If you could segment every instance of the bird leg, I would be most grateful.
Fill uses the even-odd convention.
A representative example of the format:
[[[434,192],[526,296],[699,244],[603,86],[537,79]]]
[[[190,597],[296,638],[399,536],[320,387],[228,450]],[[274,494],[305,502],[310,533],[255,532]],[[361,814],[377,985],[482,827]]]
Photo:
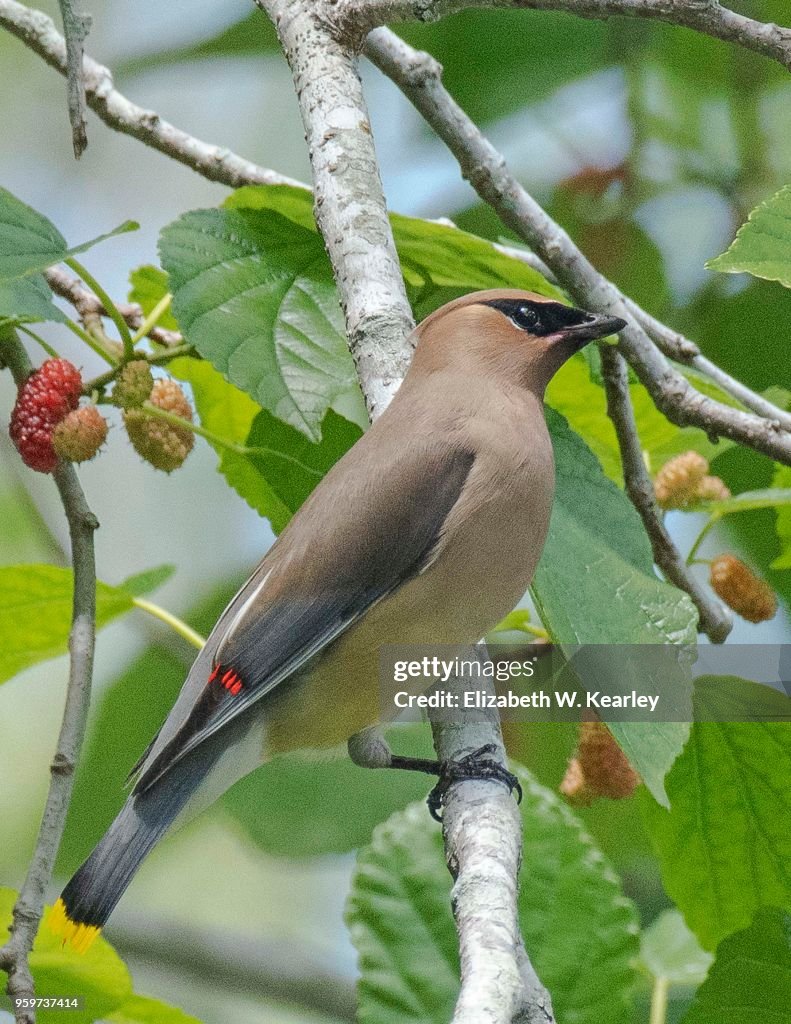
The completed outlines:
[[[522,788],[516,776],[511,773],[493,756],[498,752],[495,744],[487,744],[457,760],[441,761],[393,754],[387,742],[377,728],[366,729],[352,737],[347,744],[350,756],[355,763],[364,767],[380,768],[385,767],[419,772],[438,776],[438,781],[427,797],[427,804],[432,817],[441,822],[440,812],[444,795],[455,782],[474,779],[500,782],[517,795],[518,803],[522,798]]]

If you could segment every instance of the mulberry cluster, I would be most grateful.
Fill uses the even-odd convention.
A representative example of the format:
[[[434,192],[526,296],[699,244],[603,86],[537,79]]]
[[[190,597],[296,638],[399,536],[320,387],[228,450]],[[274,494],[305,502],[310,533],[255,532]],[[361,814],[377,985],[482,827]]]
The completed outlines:
[[[181,466],[194,445],[194,434],[190,429],[148,415],[140,408],[128,408],[124,413],[124,422],[130,441],[138,454],[156,468],[169,473]],[[148,399],[151,405],[192,422],[192,409],[179,384],[171,379],[158,379],[154,384]]]
[[[722,554],[712,561],[710,567],[710,582],[713,589],[727,605],[745,619],[753,623],[758,623],[773,618],[777,609],[777,599],[774,592],[767,583],[756,575],[743,561],[730,554]]]
[[[58,465],[58,455],[53,444],[53,437],[56,427],[73,411],[77,409],[82,388],[81,374],[73,364],[63,359],[49,359],[30,375],[20,389],[12,412],[9,431],[12,440],[26,465],[39,472],[52,473]]]
[[[141,407],[149,398],[154,386],[154,380],[149,363],[145,360],[133,360],[123,366],[119,373],[113,388],[112,399],[114,404],[125,410]]]
[[[640,783],[639,777],[605,725],[597,721],[585,721],[580,724],[577,751],[570,761],[565,776],[560,785],[560,792],[573,806],[587,806],[597,798],[622,799],[631,795]]]
[[[72,411],[55,427],[52,440],[53,447],[57,455],[64,460],[78,463],[92,459],[97,453],[106,439],[108,431],[108,423],[93,404]]]
[[[726,500],[732,494],[720,477],[709,475],[709,462],[696,451],[688,451],[669,460],[658,473],[654,481],[654,487],[657,500],[660,506],[665,509],[685,509],[704,501]]]

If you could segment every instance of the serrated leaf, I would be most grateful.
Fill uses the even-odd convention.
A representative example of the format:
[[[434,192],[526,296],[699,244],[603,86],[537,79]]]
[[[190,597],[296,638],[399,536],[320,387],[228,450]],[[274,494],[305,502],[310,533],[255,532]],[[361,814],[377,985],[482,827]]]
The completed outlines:
[[[130,576],[119,584],[119,589],[124,591],[133,597],[140,597],[157,589],[170,579],[176,571],[176,566],[171,564],[164,564]]]
[[[68,569],[42,564],[0,567],[0,649],[4,653],[0,665],[0,684],[27,667],[67,652],[72,610],[72,571]],[[97,582],[97,629],[132,608],[131,595],[122,589]]]
[[[656,578],[651,549],[639,516],[623,492],[607,479],[593,453],[556,412],[547,410],[556,463],[556,494],[548,537],[531,589],[542,621],[554,640],[561,644],[683,644],[695,641],[697,615],[687,595]],[[683,746],[689,728],[686,722],[608,722],[614,735],[654,796],[664,803],[663,777]]]
[[[525,791],[521,807],[528,838],[523,855],[519,908],[521,929],[533,964],[551,994],[558,1024],[621,1024],[629,1020],[629,1001],[637,943],[635,913],[622,894],[616,877],[568,809],[553,794],[538,785],[522,766],[513,766]],[[451,1017],[459,986],[458,942],[450,909],[451,880],[445,864],[440,830],[431,822],[422,803],[395,814],[375,831],[371,845],[360,852],[347,908],[347,922],[360,959],[360,1024],[445,1024]]]
[[[36,274],[13,281],[0,281],[0,323],[13,324],[44,322],[53,322],[66,323],[68,318],[52,301],[52,292],[43,276]]]
[[[37,935],[29,961],[38,997],[84,997],[85,1009],[41,1009],[37,1011],[37,1020],[42,1024],[87,1024],[103,1017],[125,1002],[132,994],[131,978],[125,964],[106,940],[100,936],[84,955],[64,946],[62,940],[48,929],[46,913]],[[0,888],[0,933],[4,934],[9,925],[16,894],[12,889]]]
[[[57,228],[45,217],[18,199],[6,189],[0,188],[0,281],[16,279],[38,272],[69,257],[83,252],[102,241],[121,233],[138,229],[139,225],[131,221],[126,221],[114,230],[74,247],[69,247]]]
[[[791,733],[786,722],[737,722],[695,721],[685,749],[668,774],[666,786],[671,808],[665,811],[645,795],[642,801],[645,822],[660,861],[664,885],[704,948],[711,949],[726,936],[748,925],[761,905],[791,906],[791,833],[787,827],[791,812]],[[734,683],[741,689],[750,685],[747,681],[708,677],[696,682],[695,699],[699,717],[705,717],[706,688],[723,689]]]
[[[248,394],[262,407],[317,441],[320,437],[320,424],[328,409],[342,397],[360,391],[346,344],[342,317],[328,263],[318,234],[267,210],[216,209],[190,212],[163,230],[160,239],[160,256],[170,279],[174,312],[187,339],[233,384]]]
[[[791,1024],[791,915],[779,909],[765,908],[759,911],[748,928],[724,939],[718,948],[715,961],[690,1010],[681,1024],[769,1024]]]
[[[107,1020],[116,1024],[201,1024],[198,1019],[177,1008],[156,999],[134,995],[108,1016]]]
[[[662,979],[673,985],[696,986],[703,981],[713,960],[712,955],[701,948],[679,912],[674,909],[662,912],[642,934],[640,960],[643,967],[655,979]]]
[[[752,211],[747,222],[740,227],[733,242],[726,252],[706,263],[707,269],[730,273],[746,272],[758,277],[779,282],[787,287],[791,287],[791,185],[787,185]]]

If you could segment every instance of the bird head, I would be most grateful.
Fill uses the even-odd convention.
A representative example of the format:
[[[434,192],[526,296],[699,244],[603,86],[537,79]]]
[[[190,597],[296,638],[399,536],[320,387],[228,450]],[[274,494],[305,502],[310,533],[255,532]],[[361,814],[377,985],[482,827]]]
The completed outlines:
[[[512,289],[499,289],[471,293],[449,303],[434,312],[419,325],[416,358],[428,369],[446,367],[496,375],[505,384],[518,384],[541,395],[552,377],[567,359],[590,342],[617,332],[627,325],[623,319],[614,316],[591,313],[535,293]]]

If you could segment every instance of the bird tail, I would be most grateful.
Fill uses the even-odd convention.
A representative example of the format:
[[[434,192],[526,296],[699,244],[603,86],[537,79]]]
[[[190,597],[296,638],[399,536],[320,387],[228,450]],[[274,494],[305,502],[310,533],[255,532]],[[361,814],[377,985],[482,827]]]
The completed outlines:
[[[193,764],[182,766],[145,793],[130,796],[104,836],[67,885],[51,911],[48,921],[50,929],[79,952],[86,952],[98,935],[144,859],[173,823],[205,776],[205,771],[197,767]]]

